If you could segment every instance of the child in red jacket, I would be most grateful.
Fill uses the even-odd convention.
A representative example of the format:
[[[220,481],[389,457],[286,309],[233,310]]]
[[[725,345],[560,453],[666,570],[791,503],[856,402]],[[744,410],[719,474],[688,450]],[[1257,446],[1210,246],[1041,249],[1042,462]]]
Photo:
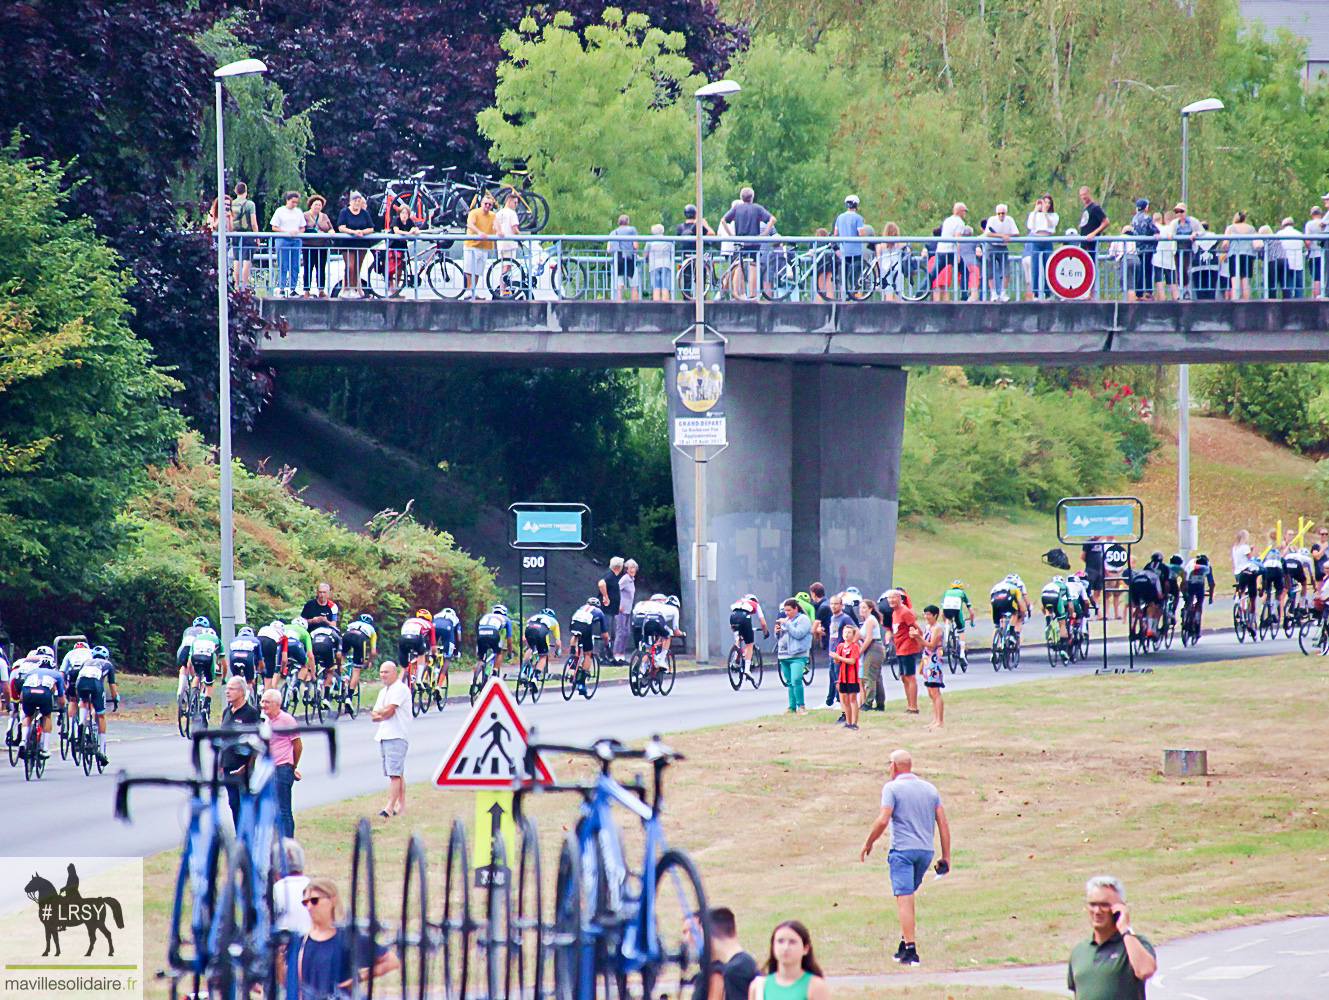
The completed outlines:
[[[832,658],[839,666],[839,686],[840,698],[845,715],[845,727],[851,730],[857,730],[859,708],[857,695],[860,690],[859,675],[859,663],[861,648],[858,639],[858,629],[852,625],[847,625],[843,630],[843,641],[838,644],[832,654]]]

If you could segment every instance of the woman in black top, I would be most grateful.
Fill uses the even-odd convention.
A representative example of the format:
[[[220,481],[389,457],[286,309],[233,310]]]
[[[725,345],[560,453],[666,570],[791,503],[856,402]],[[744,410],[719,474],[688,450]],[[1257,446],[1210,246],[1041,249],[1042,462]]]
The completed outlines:
[[[388,262],[388,276],[389,294],[394,296],[400,294],[405,276],[406,255],[410,241],[403,239],[393,239],[389,241]],[[394,235],[415,235],[419,233],[419,229],[411,215],[409,201],[399,199],[395,204],[391,230]]]
[[[337,224],[337,232],[353,237],[364,237],[376,231],[374,221],[367,208],[365,197],[358,191],[351,191],[349,205],[340,211]],[[366,248],[370,245],[370,241],[363,239],[346,240],[344,254],[346,270],[342,293],[343,297],[361,297],[361,270]]]

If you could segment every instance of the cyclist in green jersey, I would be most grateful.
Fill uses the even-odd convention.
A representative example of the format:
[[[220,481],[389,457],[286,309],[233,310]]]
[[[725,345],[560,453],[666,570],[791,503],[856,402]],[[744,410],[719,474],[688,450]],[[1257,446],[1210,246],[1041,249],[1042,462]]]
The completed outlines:
[[[1041,601],[1046,617],[1055,616],[1058,622],[1060,638],[1058,648],[1063,662],[1068,660],[1067,644],[1070,601],[1070,592],[1064,576],[1056,575],[1041,589]]]
[[[958,641],[960,659],[967,671],[967,653],[964,634],[964,618],[967,613],[970,625],[974,625],[974,613],[962,581],[957,579],[952,581],[950,588],[945,591],[941,603],[944,620],[952,624]]]
[[[201,711],[206,725],[209,717],[212,687],[220,665],[224,678],[226,666],[225,652],[222,648],[220,639],[215,631],[209,627],[190,638],[186,655],[186,669],[192,673],[202,677],[204,684],[204,697]]]
[[[288,644],[288,658],[290,654],[290,647],[293,642],[299,642],[301,651],[306,655],[303,661],[296,657],[300,664],[299,681],[312,680],[313,676],[312,640],[307,627],[307,622],[305,618],[297,616],[285,628]]]

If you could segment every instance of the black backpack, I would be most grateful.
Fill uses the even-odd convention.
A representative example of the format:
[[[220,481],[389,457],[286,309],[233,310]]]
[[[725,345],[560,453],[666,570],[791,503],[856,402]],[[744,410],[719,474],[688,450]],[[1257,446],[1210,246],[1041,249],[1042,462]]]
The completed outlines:
[[[1067,555],[1061,548],[1054,548],[1043,555],[1044,562],[1055,568],[1063,570],[1070,570],[1070,563]]]

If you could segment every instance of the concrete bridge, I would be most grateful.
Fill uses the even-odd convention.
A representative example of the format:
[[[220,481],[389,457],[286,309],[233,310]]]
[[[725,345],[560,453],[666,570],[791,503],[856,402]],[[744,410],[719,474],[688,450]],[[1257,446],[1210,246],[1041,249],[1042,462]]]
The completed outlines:
[[[728,338],[725,397],[730,447],[709,464],[707,540],[718,542],[718,582],[707,588],[711,653],[722,656],[729,643],[727,606],[748,590],[768,601],[787,596],[820,577],[832,589],[854,583],[872,597],[891,583],[898,509],[900,455],[904,429],[906,366],[944,364],[1028,364],[1056,366],[1138,363],[1317,361],[1329,359],[1329,300],[1145,303],[1118,302],[769,304],[707,303],[707,322]],[[673,359],[672,340],[693,321],[691,303],[475,302],[396,300],[270,300],[262,307],[268,317],[285,319],[289,331],[260,345],[264,360],[275,365],[342,362],[523,366],[647,367]],[[673,451],[674,492],[685,607],[693,606],[690,549],[694,540],[694,463]]]

